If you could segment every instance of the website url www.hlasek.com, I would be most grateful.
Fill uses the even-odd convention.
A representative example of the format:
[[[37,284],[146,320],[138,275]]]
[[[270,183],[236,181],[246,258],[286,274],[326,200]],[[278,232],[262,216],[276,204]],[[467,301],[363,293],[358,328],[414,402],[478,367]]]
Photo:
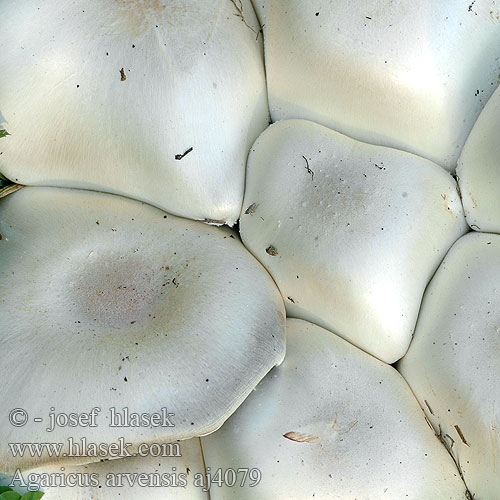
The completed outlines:
[[[124,438],[119,438],[117,442],[109,443],[98,443],[88,442],[86,438],[76,440],[69,438],[66,443],[8,443],[9,450],[13,457],[21,458],[25,456],[36,457],[48,456],[49,457],[80,457],[103,458],[122,458],[138,456],[143,457],[149,456],[156,457],[182,457],[180,443],[169,443],[165,444],[151,443],[141,443],[132,451],[133,443],[127,443]]]

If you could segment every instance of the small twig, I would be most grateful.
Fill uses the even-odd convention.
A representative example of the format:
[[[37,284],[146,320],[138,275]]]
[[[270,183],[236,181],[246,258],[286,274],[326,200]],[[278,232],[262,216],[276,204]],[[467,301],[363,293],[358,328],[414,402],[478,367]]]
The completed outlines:
[[[260,34],[263,34],[263,31],[264,25],[262,25],[259,30],[259,32],[258,30],[256,36],[255,40],[257,41],[259,37]]]
[[[457,469],[460,477],[465,485],[466,490],[465,494],[467,500],[474,500],[475,495],[471,493],[467,486],[459,460],[453,452],[453,446],[455,442],[448,433],[443,436],[441,427],[438,423],[439,433],[435,433],[436,436],[440,441],[448,452],[454,462]],[[450,446],[446,441],[445,437],[449,438],[451,443]]]
[[[256,203],[252,203],[246,210],[244,213],[245,215],[249,215],[253,214],[256,210],[258,206],[258,204]]]
[[[434,415],[433,411],[428,402],[426,401],[428,400],[424,400],[424,402],[429,410],[430,414],[433,415]]]
[[[10,184],[6,186],[1,188],[0,189],[0,198],[2,198],[14,193],[15,192],[26,186],[19,184]]]
[[[314,180],[314,172],[310,169],[309,164],[307,159],[303,154],[302,156],[306,163],[305,169],[306,168],[308,174],[311,174],[312,180]]]
[[[234,5],[235,9],[236,7],[237,13],[233,15],[240,18],[245,25],[247,27],[254,33],[258,36],[258,32],[256,32],[254,28],[249,25],[246,21],[243,14],[243,7],[242,0],[238,0],[238,4],[237,5],[236,0],[228,0]]]
[[[181,160],[188,154],[193,151],[193,147],[191,147],[184,152],[185,153],[180,154],[176,154],[175,157],[176,160]]]
[[[470,447],[470,445],[467,441],[462,431],[458,425],[456,425],[454,426],[462,441],[466,446]]]

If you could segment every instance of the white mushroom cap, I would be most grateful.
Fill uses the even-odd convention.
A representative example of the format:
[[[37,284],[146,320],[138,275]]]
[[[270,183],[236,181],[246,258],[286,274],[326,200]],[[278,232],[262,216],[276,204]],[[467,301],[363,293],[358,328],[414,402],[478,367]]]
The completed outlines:
[[[445,441],[459,462],[469,488],[477,499],[496,499],[500,490],[500,476],[498,468],[500,461],[500,387],[500,236],[472,233],[463,237],[453,246],[432,280],[425,294],[414,339],[407,354],[399,364],[399,369],[408,382],[436,430],[440,430]]]
[[[430,161],[397,150],[360,143],[319,125],[300,120],[278,122],[266,130],[254,144],[247,167],[247,181],[240,228],[244,243],[267,268],[275,280],[285,300],[288,315],[308,320],[329,329],[382,360],[391,363],[403,356],[410,342],[425,287],[447,251],[455,241],[467,228],[455,181],[448,173]]]
[[[246,158],[251,144],[269,122],[261,36],[257,37],[259,27],[250,0],[237,1],[238,6],[227,0],[204,2],[193,0],[123,0],[109,1],[23,0],[18,2],[3,2],[0,29],[2,33],[2,50],[0,54],[0,127],[11,133],[0,142],[0,170],[8,177],[23,184],[76,187],[123,194],[152,204],[182,216],[231,224],[237,220],[243,195]]]
[[[69,437],[107,444],[123,437],[134,446],[144,442],[168,442],[203,435],[216,430],[242,402],[262,377],[284,357],[284,306],[278,290],[266,271],[244,248],[232,231],[169,215],[142,203],[112,195],[60,188],[27,188],[0,200],[0,378],[3,388],[0,416],[0,470],[7,472],[19,466],[24,469],[54,462],[70,462],[70,458],[43,456],[39,458],[13,457],[6,443],[33,442],[65,442]],[[166,407],[175,427],[109,427],[111,406],[120,411],[127,406],[130,413],[155,413]],[[97,427],[58,427],[52,432],[45,432],[51,407],[58,413],[88,413],[95,407],[102,408]],[[9,425],[9,412],[16,408],[26,409],[30,420],[23,428]],[[33,418],[44,418],[42,423],[33,422]],[[79,463],[93,461],[79,458]]]
[[[241,488],[211,487],[211,500],[232,499],[341,499],[367,498],[392,500],[453,499],[463,498],[465,489],[450,457],[433,434],[409,388],[397,371],[319,327],[299,320],[287,320],[287,355],[282,365],[270,372],[244,403],[219,431],[202,439],[206,466],[212,470],[243,467],[261,469],[261,481],[257,486]]]
[[[398,148],[423,156],[453,171],[464,143],[479,113],[498,83],[500,48],[500,4],[487,1],[383,0],[275,0],[266,5],[266,70],[272,119],[305,118],[327,126],[359,140]]]
[[[162,500],[166,498],[174,500],[209,500],[208,493],[195,486],[196,477],[205,473],[200,439],[194,439],[172,444],[171,448],[165,450],[172,455],[168,457],[135,457],[77,466],[52,466],[26,471],[8,477],[0,475],[0,485],[8,485],[14,480],[12,489],[22,494],[26,492],[29,482],[34,489],[38,484],[40,491],[44,492],[43,500],[114,500],[118,498],[122,500]]]
[[[500,86],[488,102],[477,121],[468,138],[458,162],[457,170],[464,208],[468,223],[473,229],[491,232],[500,232],[500,95]]]

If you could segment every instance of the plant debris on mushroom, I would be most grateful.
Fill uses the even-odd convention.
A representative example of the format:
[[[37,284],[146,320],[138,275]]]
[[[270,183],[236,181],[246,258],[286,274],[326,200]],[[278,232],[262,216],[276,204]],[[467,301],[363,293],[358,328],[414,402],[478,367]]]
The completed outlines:
[[[262,37],[256,36],[260,28],[250,0],[240,0],[234,4],[227,0],[202,1],[192,0],[119,0],[109,1],[23,0],[18,2],[2,2],[0,20],[1,43],[0,60],[0,128],[10,132],[0,145],[2,173],[21,184],[75,187],[122,194],[147,202],[176,214],[200,220],[209,219],[219,224],[234,224],[238,217],[243,195],[246,157],[251,144],[269,122],[263,57]],[[243,12],[244,22],[236,14]]]
[[[465,488],[451,459],[434,435],[408,386],[395,369],[377,360],[324,329],[301,320],[287,320],[287,355],[283,364],[271,371],[220,430],[202,439],[206,466],[213,470],[254,466],[259,468],[262,478],[257,486],[240,488],[214,487],[211,491],[211,500],[307,499],[330,500],[362,499],[366,498],[396,500],[448,499],[457,500],[464,497]]]
[[[108,194],[60,188],[27,187],[0,200],[0,348],[0,377],[3,389],[0,416],[0,472],[37,467],[49,463],[86,462],[115,457],[108,453],[80,453],[78,457],[50,456],[46,448],[40,457],[14,455],[8,443],[66,442],[70,439],[108,445],[124,438],[133,453],[141,442],[170,442],[202,435],[215,431],[241,403],[265,374],[284,358],[284,307],[280,294],[266,270],[247,252],[233,231],[175,217],[143,203]],[[95,408],[101,409],[94,426],[53,425],[50,415],[89,413]],[[10,425],[10,411],[20,407],[29,416],[25,426]],[[139,424],[133,415],[162,414],[160,424]]]
[[[453,171],[461,150],[474,123],[499,81],[500,39],[500,7],[496,1],[428,0],[413,1],[359,0],[275,0],[267,3],[265,25],[266,71],[272,120],[302,118],[317,122],[362,141],[401,149],[429,159]]]
[[[455,180],[446,171],[430,161],[405,152],[358,142],[322,126],[302,120],[288,120],[272,125],[256,140],[249,157],[245,196],[240,224],[243,242],[268,269],[281,291],[286,303],[288,315],[308,320],[329,329],[382,360],[391,363],[404,356],[410,342],[425,287],[449,248],[467,229]],[[247,214],[245,208],[255,206],[254,212]]]
[[[400,362],[398,368],[409,384],[438,434],[457,462],[471,491],[480,499],[496,499],[500,490],[498,467],[500,457],[500,391],[498,382],[500,378],[500,235],[470,233],[458,240],[449,252],[433,278],[425,294],[414,339],[407,354]]]
[[[457,166],[457,174],[462,195],[463,203],[467,221],[472,229],[490,232],[500,233],[500,88],[498,88],[490,99],[479,117],[470,134],[464,147]]]

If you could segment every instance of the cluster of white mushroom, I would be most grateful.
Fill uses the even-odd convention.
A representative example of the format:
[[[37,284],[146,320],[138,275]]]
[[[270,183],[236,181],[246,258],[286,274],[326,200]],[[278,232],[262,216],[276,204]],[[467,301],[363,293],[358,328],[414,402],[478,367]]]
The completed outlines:
[[[4,0],[0,2],[0,117],[0,172],[23,188],[0,199],[0,485],[34,475],[48,499],[307,499],[500,499],[500,235],[500,144],[500,4],[497,0],[395,1],[266,0],[118,0],[106,1]],[[15,444],[71,442],[102,443],[105,454],[15,453]],[[106,410],[112,406],[146,416],[168,408],[174,425],[112,427]],[[43,483],[50,475],[133,476],[120,487],[102,482],[65,487]],[[98,426],[57,425],[47,432],[48,412],[83,414],[100,407],[103,414]],[[178,444],[177,456],[140,455],[144,446]],[[108,450],[123,438],[132,456],[117,458]],[[144,485],[143,478],[164,478],[159,484]],[[12,419],[18,408],[27,421]],[[27,490],[19,480],[14,489]]]

